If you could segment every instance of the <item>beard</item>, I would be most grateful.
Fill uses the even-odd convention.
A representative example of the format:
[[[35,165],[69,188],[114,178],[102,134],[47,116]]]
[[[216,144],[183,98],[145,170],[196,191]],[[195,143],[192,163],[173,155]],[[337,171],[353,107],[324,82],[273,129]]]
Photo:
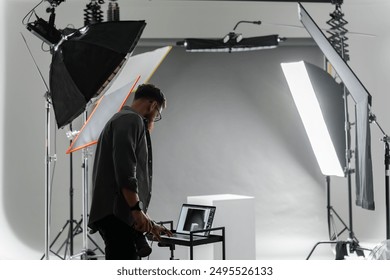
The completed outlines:
[[[150,133],[153,131],[154,127],[154,117],[152,113],[151,115],[150,115],[146,117],[148,121],[147,124],[147,128]]]

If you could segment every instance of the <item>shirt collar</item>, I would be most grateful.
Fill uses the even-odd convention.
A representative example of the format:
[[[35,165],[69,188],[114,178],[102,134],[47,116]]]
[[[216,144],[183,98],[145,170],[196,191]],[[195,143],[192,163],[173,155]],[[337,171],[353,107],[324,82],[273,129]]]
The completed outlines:
[[[123,106],[121,110],[125,110],[134,112],[135,113],[140,116],[143,120],[147,128],[148,126],[148,121],[149,123],[148,119],[141,115],[132,108],[130,106],[126,105],[124,106]]]

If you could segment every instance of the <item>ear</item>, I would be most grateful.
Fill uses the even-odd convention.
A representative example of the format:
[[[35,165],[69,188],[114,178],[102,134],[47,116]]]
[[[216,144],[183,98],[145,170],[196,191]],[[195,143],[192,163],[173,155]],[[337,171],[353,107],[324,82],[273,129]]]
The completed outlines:
[[[158,106],[157,101],[152,101],[151,105],[150,109],[151,107],[151,111],[156,110],[154,109],[158,108]]]
[[[155,106],[154,102],[155,103],[154,101],[148,100],[147,103],[146,107],[145,107],[147,114],[151,114],[155,109],[154,105]]]

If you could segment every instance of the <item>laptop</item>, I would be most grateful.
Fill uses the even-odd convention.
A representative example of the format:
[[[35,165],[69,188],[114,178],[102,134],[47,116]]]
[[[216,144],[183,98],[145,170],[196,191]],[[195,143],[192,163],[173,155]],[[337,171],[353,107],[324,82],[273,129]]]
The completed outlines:
[[[176,231],[171,238],[185,240],[190,240],[190,232],[192,231],[209,229],[212,228],[212,224],[214,219],[216,208],[215,206],[197,205],[191,204],[183,204],[181,208],[180,214],[178,219]],[[193,240],[197,240],[207,238],[211,232],[207,231],[205,232],[193,233]]]

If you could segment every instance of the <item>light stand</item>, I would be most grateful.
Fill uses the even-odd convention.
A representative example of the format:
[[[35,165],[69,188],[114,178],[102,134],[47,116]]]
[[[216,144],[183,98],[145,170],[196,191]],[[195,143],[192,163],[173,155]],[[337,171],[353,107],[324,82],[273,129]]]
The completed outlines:
[[[384,137],[380,140],[384,142],[384,148],[385,154],[384,154],[385,176],[385,194],[386,216],[386,239],[389,240],[390,238],[390,204],[389,197],[390,193],[389,186],[389,176],[390,154],[390,150],[389,146],[390,138],[385,132],[379,124],[374,114],[370,114],[370,122],[374,122],[378,127],[382,133]]]
[[[346,253],[345,244],[350,244],[350,253],[356,252],[358,256],[364,256],[363,249],[359,247],[359,242],[353,231],[353,222],[352,199],[352,181],[351,176],[354,172],[354,170],[351,166],[351,161],[353,152],[351,149],[351,137],[350,132],[351,128],[351,124],[349,120],[348,101],[348,96],[349,94],[347,89],[344,84],[343,89],[344,110],[345,128],[345,152],[346,166],[344,172],[347,178],[348,200],[348,208],[349,226],[346,225],[330,204],[330,179],[327,175],[327,205],[328,223],[329,237],[330,241],[317,242],[305,260],[308,260],[318,245],[323,244],[336,244],[340,246],[336,248],[336,259],[343,259]],[[346,51],[345,48],[344,37],[346,29],[342,27],[346,24],[344,20],[336,19],[339,23],[340,21],[344,24],[340,27],[336,26],[338,24],[332,25],[332,32],[336,32],[337,28],[341,28],[342,30],[338,32],[338,50],[343,58]],[[338,233],[336,232],[332,214],[335,213],[336,217],[341,221],[345,228]],[[348,241],[341,241],[337,238],[346,230],[348,230]],[[331,222],[333,226],[334,235],[331,234]],[[340,6],[336,6],[336,11],[339,11]],[[334,12],[332,16],[334,20]]]
[[[349,94],[347,89],[344,84],[344,96],[343,94],[344,102],[345,126],[346,156],[346,166],[345,173],[347,177],[348,191],[348,202],[349,224],[349,229],[348,227],[349,234],[350,252],[356,251],[358,255],[364,256],[364,253],[360,250],[356,250],[359,246],[359,241],[357,240],[353,231],[353,222],[352,199],[352,183],[351,176],[355,171],[351,166],[351,161],[353,152],[351,149],[351,136],[350,132],[351,128],[351,124],[349,120],[348,108],[348,98]],[[344,18],[343,19],[344,15],[341,11],[341,5],[343,1],[335,1],[335,11],[331,15],[331,19],[327,23],[331,26],[331,30],[328,32],[332,35],[329,39],[331,43],[345,61],[349,61],[349,56],[346,41],[347,39],[346,34],[348,31],[344,26],[348,23]]]
[[[346,156],[346,165],[345,172],[348,184],[348,204],[349,226],[344,222],[331,205],[330,200],[330,177],[326,175],[327,189],[327,212],[329,237],[329,241],[321,241],[316,243],[305,260],[309,260],[317,246],[323,244],[336,244],[336,260],[342,260],[347,253],[346,246],[348,244],[350,253],[356,252],[357,255],[364,257],[364,250],[370,250],[365,248],[360,247],[359,242],[354,233],[353,228],[352,196],[352,184],[351,175],[354,171],[351,167],[351,158],[352,152],[350,148],[351,147],[350,130],[350,125],[348,111],[348,103],[347,101],[348,93],[344,85],[344,104],[345,122]],[[341,231],[337,233],[336,226],[334,220],[333,215],[334,213],[344,227]],[[348,229],[348,241],[341,241],[337,238]],[[334,233],[332,235],[332,228]]]
[[[362,255],[362,251],[357,249],[359,246],[359,241],[357,240],[353,231],[353,226],[352,193],[352,180],[350,175],[354,173],[354,169],[351,166],[351,160],[353,151],[351,149],[351,138],[350,134],[351,124],[349,121],[348,106],[348,92],[344,84],[344,101],[345,123],[345,129],[346,151],[346,167],[345,172],[347,177],[348,193],[348,204],[349,224],[349,228],[347,228],[349,233],[349,240],[346,242],[350,244],[350,253],[356,251],[359,256],[364,256],[364,252]],[[344,53],[344,48],[342,44],[342,53]],[[343,43],[342,35],[341,40]]]
[[[356,252],[357,256],[364,256],[363,250],[367,250],[360,247],[359,242],[353,231],[353,222],[352,199],[352,184],[351,175],[354,171],[351,167],[351,160],[352,156],[350,135],[351,123],[349,122],[348,105],[348,92],[345,85],[343,89],[345,128],[345,140],[346,148],[345,152],[346,160],[346,164],[345,173],[347,178],[348,190],[348,204],[349,226],[344,222],[331,205],[330,184],[330,177],[326,175],[327,189],[327,212],[329,237],[329,241],[325,241],[317,242],[312,249],[306,259],[309,260],[317,246],[323,244],[336,244],[336,260],[344,259],[344,255],[348,255],[345,246],[349,244],[350,253]],[[337,232],[335,222],[332,214],[335,214],[344,227],[340,232]],[[337,238],[348,229],[348,235],[349,237],[347,241],[341,241]],[[334,232],[332,235],[332,227]]]
[[[127,55],[133,51],[146,25],[144,20],[100,23],[102,20],[100,6],[96,4],[96,9],[93,9],[93,13],[86,15],[86,19],[97,20],[96,24],[92,24],[87,28],[83,29],[82,34],[76,30],[65,29],[61,32],[55,28],[55,9],[63,0],[48,1],[52,6],[46,11],[52,13],[48,22],[37,17],[34,9],[45,1],[42,1],[28,13],[22,21],[31,32],[49,45],[52,56],[52,61],[50,67],[50,95],[47,85],[46,107],[47,113],[45,127],[46,132],[45,175],[45,258],[49,259],[50,223],[51,180],[50,173],[52,158],[50,154],[50,109],[53,105],[58,128],[68,124],[85,110],[85,106],[88,101],[103,90],[111,79],[116,75]],[[83,239],[83,250],[86,251],[88,238],[87,228],[88,212],[87,196],[88,190],[88,155],[84,155],[83,170],[83,215],[82,219],[83,227],[71,230],[70,240],[74,234],[84,230]],[[32,14],[37,18],[34,22],[30,21]],[[101,36],[107,33],[111,36]],[[91,0],[92,4],[97,2]]]
[[[67,259],[68,251],[69,248],[69,256],[73,255],[74,242],[74,236],[80,232],[80,228],[81,221],[74,220],[73,215],[73,199],[74,195],[73,180],[73,155],[70,155],[70,174],[69,197],[69,218],[56,236],[53,240],[49,247],[49,251],[54,254],[59,258],[64,260]],[[67,238],[56,251],[52,249],[54,245],[68,226],[69,226]],[[67,133],[68,139],[69,137],[72,144],[72,137],[71,133]],[[62,250],[65,245],[64,255],[61,257],[60,252]],[[72,123],[69,126],[70,131],[72,131]],[[42,259],[47,255],[45,251],[45,255],[40,259]]]
[[[95,259],[96,255],[93,250],[88,248],[88,239],[94,244],[96,248],[95,250],[99,250],[103,254],[104,254],[103,250],[99,247],[97,243],[89,236],[88,231],[88,212],[89,208],[88,203],[89,174],[89,158],[90,154],[88,146],[82,150],[82,193],[82,232],[83,246],[81,252],[75,255],[71,256],[71,260],[79,257],[86,260],[91,259]],[[86,123],[88,116],[87,109],[83,115],[83,123]]]
[[[88,161],[89,153],[88,149],[83,149],[83,161],[82,166],[83,170],[82,179],[82,218],[78,221],[74,220],[73,215],[73,195],[74,191],[73,186],[73,153],[70,154],[70,188],[69,192],[70,198],[70,217],[53,240],[49,247],[49,251],[62,260],[69,259],[73,259],[79,257],[82,259],[90,259],[90,256],[95,256],[94,250],[88,249],[88,237],[96,247],[95,251],[99,249],[102,254],[104,252],[100,249],[97,243],[88,236],[87,230],[82,230],[88,228],[87,221],[88,214]],[[74,255],[74,237],[82,232],[83,247],[81,253]],[[68,226],[69,226],[67,239],[62,243],[56,251],[52,249],[54,245]],[[72,131],[72,124],[69,125],[70,130],[67,135],[71,140],[78,131]],[[60,255],[60,251],[65,247],[63,256]],[[43,259],[46,254],[45,255],[40,259]]]
[[[344,173],[348,180],[349,226],[349,238],[346,242],[336,241],[322,242],[325,243],[335,243],[344,246],[345,255],[347,255],[346,249],[346,245],[350,245],[350,252],[356,252],[358,256],[363,255],[364,248],[359,247],[359,243],[354,234],[353,230],[351,173],[355,172],[351,168],[350,160],[352,153],[350,149],[350,125],[348,115],[348,104],[347,99],[348,95],[352,96],[357,106],[356,130],[359,137],[357,141],[357,152],[361,150],[361,153],[356,153],[357,163],[357,185],[364,189],[364,197],[358,202],[368,208],[373,208],[373,200],[366,196],[366,191],[371,196],[372,186],[372,174],[370,157],[368,121],[368,115],[366,111],[371,103],[371,96],[357,77],[349,67],[345,60],[345,34],[347,30],[343,27],[347,22],[342,18],[343,14],[340,9],[342,1],[332,1],[336,3],[336,10],[332,15],[332,22],[334,19],[333,35],[337,34],[338,39],[334,41],[339,45],[333,46],[321,31],[317,25],[300,3],[298,6],[300,20],[304,26],[336,71],[343,83],[344,112],[345,114],[345,139],[346,143],[345,152],[345,157],[346,161]]]
[[[70,241],[70,247],[69,254],[72,255],[73,255],[73,221],[74,223],[73,214],[73,199],[74,195],[73,180],[73,155],[69,155],[70,165],[70,187],[69,191],[70,203],[69,207],[70,207],[69,227],[69,230],[68,237]],[[71,132],[72,130],[72,123],[70,123],[69,128]],[[72,139],[70,139],[70,144],[72,143]]]
[[[82,192],[83,190],[82,197],[83,219],[83,249],[82,253],[84,253],[84,258],[87,258],[88,254],[88,199],[88,190],[89,182],[88,178],[89,170],[89,148],[85,148],[82,153],[83,159],[82,167],[83,171],[82,176]],[[87,119],[87,113],[85,110],[83,117],[83,123],[85,123]]]
[[[345,222],[343,221],[339,215],[331,205],[331,201],[330,182],[330,176],[326,176],[327,190],[327,210],[328,226],[328,230],[329,240],[334,241],[334,240],[338,240],[338,238],[345,230],[349,229]],[[342,224],[344,226],[343,229],[338,232],[334,219],[334,214]]]
[[[51,162],[57,158],[50,155],[51,149],[50,137],[51,133],[50,128],[50,114],[51,102],[49,92],[47,92],[45,98],[45,252],[45,259],[49,261],[49,251],[50,229],[50,225],[51,211],[50,213],[51,206],[50,201],[51,203],[51,173],[50,175],[51,167]]]
[[[51,201],[51,167],[52,161],[56,161],[56,155],[51,155],[51,131],[50,129],[51,125],[50,118],[51,100],[49,88],[47,84],[29,47],[25,38],[22,33],[23,39],[40,76],[45,86],[47,91],[44,95],[45,101],[45,122],[44,126],[45,134],[45,154],[44,159],[45,165],[44,174],[45,178],[44,189],[45,194],[44,217],[44,256],[42,257],[49,261],[50,241],[50,237]]]
[[[47,90],[44,96],[45,100],[45,124],[44,128],[45,132],[45,155],[44,159],[45,163],[45,168],[44,172],[45,180],[45,192],[44,221],[45,225],[44,230],[44,256],[42,257],[49,261],[50,244],[49,246],[50,238],[51,203],[51,188],[52,178],[51,173],[52,162],[56,160],[56,155],[51,155],[51,132],[50,111],[52,102],[49,88],[37,64],[24,36],[22,35],[24,41],[36,67]],[[54,44],[60,40],[61,36],[60,32],[54,27],[55,15],[55,9],[63,0],[50,0],[51,7],[46,11],[51,13],[49,22],[39,18],[34,22],[29,23],[25,26],[29,31],[45,42],[50,46],[50,51],[52,52]],[[34,11],[33,9],[30,13]]]

